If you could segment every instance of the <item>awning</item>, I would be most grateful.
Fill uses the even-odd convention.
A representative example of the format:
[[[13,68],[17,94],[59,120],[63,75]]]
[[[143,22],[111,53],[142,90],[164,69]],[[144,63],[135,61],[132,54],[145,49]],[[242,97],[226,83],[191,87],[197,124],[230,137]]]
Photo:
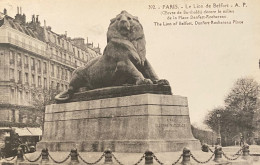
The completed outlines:
[[[29,127],[19,128],[16,127],[14,128],[16,133],[18,133],[19,136],[42,136],[42,130],[39,128],[33,128]]]
[[[0,130],[7,131],[9,131],[13,128],[7,127],[0,127]]]
[[[41,128],[37,128],[27,127],[27,129],[33,134],[31,135],[38,136],[42,136],[42,132]]]

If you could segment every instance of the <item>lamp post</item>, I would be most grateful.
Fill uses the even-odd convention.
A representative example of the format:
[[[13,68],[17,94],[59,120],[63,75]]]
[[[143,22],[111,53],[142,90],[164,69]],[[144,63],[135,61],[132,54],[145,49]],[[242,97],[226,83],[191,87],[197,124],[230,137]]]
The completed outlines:
[[[212,129],[212,148],[214,145],[214,139],[213,141],[214,133]]]
[[[221,140],[220,127],[220,120],[221,114],[220,116],[220,112],[218,109],[217,113],[218,123],[218,134],[217,141],[218,145],[222,146],[221,145]]]

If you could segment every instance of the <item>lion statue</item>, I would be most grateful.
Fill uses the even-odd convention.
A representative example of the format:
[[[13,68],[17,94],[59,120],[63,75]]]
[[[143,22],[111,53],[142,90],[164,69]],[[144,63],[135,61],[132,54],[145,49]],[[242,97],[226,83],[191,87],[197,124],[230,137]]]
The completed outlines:
[[[89,90],[106,87],[117,86],[128,84],[138,85],[145,84],[150,84],[169,85],[168,81],[163,79],[159,80],[152,67],[146,58],[146,51],[145,44],[146,44],[142,25],[139,22],[137,17],[133,16],[126,11],[122,11],[119,15],[112,19],[108,29],[107,36],[107,45],[105,48],[102,56],[99,56],[93,59],[84,66],[76,69],[73,73],[70,82],[68,90],[65,91],[57,95],[55,98],[58,101],[64,101],[70,99],[73,93],[77,92],[79,88],[84,87]]]

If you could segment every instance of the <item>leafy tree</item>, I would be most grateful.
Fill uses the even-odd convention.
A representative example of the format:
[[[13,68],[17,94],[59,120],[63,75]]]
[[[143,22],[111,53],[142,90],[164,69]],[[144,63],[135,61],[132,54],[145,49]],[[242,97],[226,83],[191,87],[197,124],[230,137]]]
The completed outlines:
[[[38,120],[39,118],[42,126],[43,126],[44,119],[45,107],[50,104],[54,104],[55,102],[54,98],[60,91],[55,89],[49,88],[51,89],[45,89],[42,91],[37,94],[39,95],[35,95],[32,101],[33,107],[34,105],[35,110],[32,115],[33,120],[36,121],[38,117]]]
[[[220,115],[220,122],[222,142],[227,145],[232,143],[232,138],[240,133],[244,134],[244,137],[248,138],[253,136],[254,127],[253,120],[254,114],[257,108],[257,100],[259,93],[259,86],[257,82],[253,79],[249,78],[239,78],[235,83],[233,87],[225,99],[225,107],[216,108],[209,112],[204,121],[204,123],[210,127],[213,130],[217,132],[218,130],[218,122],[217,113],[221,114]]]
[[[253,119],[255,113],[257,108],[257,99],[259,95],[260,88],[258,83],[253,79],[249,78],[241,78],[236,81],[234,86],[231,90],[231,91],[228,95],[225,100],[226,108],[227,109],[234,111],[234,115],[236,120],[234,122],[237,126],[237,131],[238,131],[244,134],[244,136],[248,136],[248,137],[252,136],[254,130]]]

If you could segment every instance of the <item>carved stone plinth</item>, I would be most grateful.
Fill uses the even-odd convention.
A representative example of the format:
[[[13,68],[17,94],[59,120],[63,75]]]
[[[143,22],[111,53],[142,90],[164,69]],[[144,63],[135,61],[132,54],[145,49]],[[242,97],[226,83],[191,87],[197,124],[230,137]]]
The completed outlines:
[[[135,95],[100,99],[95,100],[74,102],[49,105],[46,109],[43,140],[37,144],[37,150],[47,147],[51,151],[68,151],[76,147],[80,152],[85,151],[103,151],[107,148],[117,152],[144,152],[147,150],[154,152],[162,152],[179,151],[188,146],[192,150],[200,149],[200,143],[192,136],[187,98],[173,95],[153,94],[139,94]]]

